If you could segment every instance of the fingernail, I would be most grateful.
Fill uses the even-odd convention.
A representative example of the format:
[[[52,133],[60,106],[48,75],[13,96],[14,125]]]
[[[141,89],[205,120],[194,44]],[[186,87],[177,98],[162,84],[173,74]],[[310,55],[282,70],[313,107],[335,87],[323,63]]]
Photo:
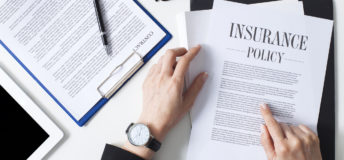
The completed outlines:
[[[265,133],[265,129],[263,124],[260,125],[261,133]]]
[[[264,109],[267,109],[267,104],[263,103],[259,105]]]
[[[208,77],[208,73],[206,72],[204,72],[202,77],[203,81],[206,81]]]

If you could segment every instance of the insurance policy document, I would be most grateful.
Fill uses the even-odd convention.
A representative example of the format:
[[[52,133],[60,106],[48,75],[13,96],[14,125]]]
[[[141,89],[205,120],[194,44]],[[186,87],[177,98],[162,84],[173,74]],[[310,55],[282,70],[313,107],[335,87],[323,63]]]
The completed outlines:
[[[0,3],[0,39],[13,53],[33,74],[51,94],[71,115],[75,120],[79,120],[103,97],[97,92],[97,88],[103,80],[107,78],[112,70],[121,63],[135,50],[141,56],[135,55],[127,62],[135,64],[166,36],[165,32],[133,1],[123,0],[104,0],[102,4],[103,12],[105,16],[106,29],[108,30],[112,55],[107,55],[101,41],[100,34],[94,8],[93,1],[65,0],[21,0],[17,1],[13,0],[2,0]],[[129,70],[125,69],[122,72]]]
[[[280,121],[290,123],[303,123],[315,130],[320,105],[314,106],[312,101],[314,99],[312,86],[318,85],[322,86],[325,71],[316,66],[316,75],[310,76],[310,66],[316,65],[308,62],[313,53],[312,59],[321,67],[326,69],[327,56],[332,29],[332,22],[308,17],[288,15],[274,15],[255,12],[254,9],[246,10],[240,7],[240,10],[233,9],[221,12],[214,11],[209,31],[209,41],[203,46],[201,55],[191,64],[189,73],[192,78],[201,71],[208,71],[210,75],[208,80],[197,100],[191,113],[192,121],[192,128],[187,159],[209,159],[213,158],[220,159],[265,159],[266,157],[260,143],[260,126],[263,122],[259,112],[259,104],[263,102],[269,103],[276,118]],[[291,37],[297,37],[299,44],[290,41]],[[317,26],[307,30],[307,25]],[[317,78],[313,83],[308,79]],[[250,14],[242,15],[245,11]],[[258,30],[263,31],[259,35]],[[289,34],[289,45],[287,39]]]

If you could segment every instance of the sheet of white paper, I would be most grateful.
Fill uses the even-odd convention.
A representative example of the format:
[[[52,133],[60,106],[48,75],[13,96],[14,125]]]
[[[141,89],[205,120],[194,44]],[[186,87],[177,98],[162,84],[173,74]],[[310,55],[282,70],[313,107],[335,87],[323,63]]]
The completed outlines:
[[[182,37],[181,41],[181,45],[186,47],[190,47],[194,46],[198,44],[203,44],[207,43],[206,37],[208,32],[209,23],[212,10],[202,10],[200,11],[185,12],[184,14],[179,15],[178,19],[181,37]],[[304,15],[303,3],[296,0],[287,0],[270,2],[260,3],[249,5],[221,0],[215,0],[213,7],[228,8],[238,7],[245,6],[249,6],[256,9],[266,9],[272,12],[276,11],[279,12],[284,12],[289,14]],[[188,80],[187,82],[192,82]]]
[[[182,13],[177,15],[178,31],[180,39],[180,45],[187,48],[194,45],[205,43],[205,37],[207,33],[209,25],[209,19],[211,14],[211,10],[202,10],[198,11],[194,11]],[[288,0],[260,3],[249,5],[234,2],[219,0],[215,0],[213,7],[224,7],[228,8],[246,6],[251,6],[255,8],[266,9],[270,10],[272,13],[273,11],[284,12],[291,14],[304,15],[303,3],[296,0]],[[190,41],[194,43],[193,45],[189,45]],[[188,31],[186,29],[188,25]]]
[[[299,0],[282,0],[278,1],[268,2],[252,4],[250,6],[258,7],[261,9],[276,10],[289,13],[292,14],[298,14],[301,12],[292,12],[296,10],[299,11],[301,11],[301,9],[303,14],[303,4],[304,3],[297,1]],[[213,8],[217,9],[218,8],[226,8],[239,7],[246,4],[231,2],[229,2],[225,0],[214,0],[213,7]],[[302,4],[302,5],[296,5],[298,4]]]
[[[143,56],[151,50],[165,35],[165,34],[134,1],[120,0],[107,0],[102,4],[105,14],[106,27],[109,32],[112,56],[107,55],[102,45],[94,7],[92,1],[65,0],[57,1],[49,1],[34,0],[30,1],[0,1],[0,38],[36,77],[73,116],[78,120],[82,117],[102,98],[96,89],[101,82],[108,76],[113,69],[125,59],[135,50]]]
[[[284,27],[288,26],[287,21],[293,18],[293,23],[301,24],[305,21],[307,25],[312,26],[316,25],[318,27],[302,31],[297,28],[285,28],[283,30],[303,32],[311,37],[308,51],[312,56],[313,63],[310,65],[305,62],[307,55],[305,57],[298,55],[297,51],[288,50],[269,46],[269,49],[284,50],[288,54],[293,54],[293,60],[301,59],[306,63],[291,62],[284,62],[283,66],[279,66],[272,64],[267,64],[246,59],[239,54],[243,50],[236,48],[243,48],[248,47],[238,42],[224,38],[223,33],[226,29],[222,26],[230,26],[224,22],[212,21],[221,27],[211,29],[215,35],[211,35],[211,41],[206,44],[201,55],[191,64],[190,74],[197,74],[201,71],[209,71],[210,77],[198,98],[192,111],[193,125],[189,146],[188,159],[209,159],[216,155],[216,159],[226,159],[230,157],[234,159],[265,159],[264,152],[260,146],[259,137],[259,124],[261,120],[257,113],[258,105],[259,101],[272,101],[272,108],[276,107],[275,114],[279,115],[277,118],[283,121],[294,123],[296,122],[310,125],[314,129],[316,125],[319,109],[323,83],[331,34],[332,22],[325,20],[312,17],[307,17],[303,20],[297,17],[294,18],[282,16],[285,21],[272,26],[280,28],[285,23]],[[251,86],[248,90],[247,87],[252,83],[263,85],[265,80],[255,77],[251,79],[246,77],[250,75],[246,69],[253,67],[267,68],[273,71],[288,71],[299,74],[298,82],[284,89],[296,90],[299,92],[306,91],[299,94],[295,94],[295,98],[288,99],[270,95],[258,96],[255,93],[249,93],[257,86]],[[302,102],[296,97],[303,97],[305,101],[314,99],[304,96],[314,91],[309,86],[305,85],[305,80],[302,80],[302,75],[307,77],[308,67],[317,63],[321,63],[323,73],[318,72],[314,78],[318,80],[314,86],[320,86],[316,91],[320,93],[319,106],[314,106],[312,102]],[[220,19],[234,19],[235,17],[228,16],[224,17],[219,14],[215,16]],[[291,84],[279,84],[276,88],[282,89]],[[236,19],[236,22],[245,20],[244,16],[240,19]],[[273,83],[282,83],[275,81],[267,86],[274,86]],[[263,20],[262,24],[266,25],[270,23]],[[226,15],[234,15],[235,13],[231,12]],[[275,22],[281,21],[277,19],[271,20]],[[256,22],[251,20],[249,23],[253,24]],[[287,112],[293,118],[288,118]],[[254,42],[248,44],[255,46]],[[319,34],[320,30],[325,32]],[[257,106],[257,108],[251,107],[247,106]],[[295,106],[306,106],[301,108]],[[227,51],[226,48],[233,48]],[[240,88],[246,91],[239,91]],[[271,75],[268,71],[266,75]],[[280,109],[285,111],[278,112]],[[293,113],[287,111],[293,110]],[[239,10],[236,15],[240,14]],[[229,44],[237,44],[234,46]],[[195,76],[191,75],[191,79]]]
[[[207,45],[207,36],[209,25],[210,17],[213,10],[202,10],[198,11],[186,12],[182,14],[178,15],[177,19],[179,32],[180,38],[181,36],[180,42],[181,46],[188,48],[200,44]],[[278,1],[262,3],[255,4],[249,5],[254,8],[265,9],[271,11],[275,11],[280,9],[280,11],[290,14],[303,15],[304,13],[303,8],[303,4],[293,0],[286,0],[284,1]],[[193,63],[195,67],[190,67],[189,72],[186,77],[186,83],[188,87],[196,75],[196,74],[203,71],[207,71],[202,65],[197,63]],[[220,4],[215,1],[214,4],[214,8],[218,5],[223,6],[227,7],[225,8],[236,7],[247,6],[247,5],[239,3],[224,1],[224,4]],[[204,50],[200,50],[200,54],[203,54]]]

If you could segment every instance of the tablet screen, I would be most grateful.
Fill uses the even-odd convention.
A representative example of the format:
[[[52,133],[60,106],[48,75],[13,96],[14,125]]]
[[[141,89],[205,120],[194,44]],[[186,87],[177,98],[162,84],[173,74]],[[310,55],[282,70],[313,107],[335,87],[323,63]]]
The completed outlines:
[[[49,136],[30,116],[0,85],[1,114],[0,116],[1,124],[5,124],[1,130],[1,134],[4,141],[1,142],[5,149],[4,155],[1,157],[11,157],[11,159],[26,159],[46,140]]]

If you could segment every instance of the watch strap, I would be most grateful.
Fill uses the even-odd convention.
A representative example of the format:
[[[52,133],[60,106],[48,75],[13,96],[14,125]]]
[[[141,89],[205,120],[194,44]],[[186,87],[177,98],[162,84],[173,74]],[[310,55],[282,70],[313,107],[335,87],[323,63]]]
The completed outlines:
[[[131,123],[127,128],[126,131],[126,133],[127,135],[130,129],[134,124],[135,123]]]
[[[152,137],[150,141],[147,143],[146,147],[152,150],[152,151],[156,152],[160,149],[161,145],[161,143],[153,137]]]

